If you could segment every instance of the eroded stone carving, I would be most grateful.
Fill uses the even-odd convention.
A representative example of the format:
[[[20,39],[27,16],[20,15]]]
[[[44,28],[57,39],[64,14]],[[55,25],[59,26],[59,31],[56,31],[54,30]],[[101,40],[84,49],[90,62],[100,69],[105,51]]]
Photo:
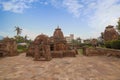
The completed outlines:
[[[114,26],[108,25],[110,26],[107,26],[104,32],[103,37],[105,41],[117,40],[119,35],[118,34],[116,31],[113,27]]]
[[[17,55],[17,44],[15,40],[13,39],[11,39],[7,37],[8,38],[4,38],[0,43],[0,54],[1,58],[3,56],[13,56]]]

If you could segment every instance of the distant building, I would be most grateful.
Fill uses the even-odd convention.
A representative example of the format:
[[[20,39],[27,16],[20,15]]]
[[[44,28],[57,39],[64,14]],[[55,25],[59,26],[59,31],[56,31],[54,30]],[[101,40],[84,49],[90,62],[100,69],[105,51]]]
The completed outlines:
[[[91,39],[87,39],[83,41],[84,43],[89,44],[91,43]]]
[[[78,43],[81,43],[81,38],[79,37],[76,39]]]
[[[65,37],[65,38],[67,42],[68,43],[72,43],[72,40],[74,40],[74,34],[70,34],[70,35]]]

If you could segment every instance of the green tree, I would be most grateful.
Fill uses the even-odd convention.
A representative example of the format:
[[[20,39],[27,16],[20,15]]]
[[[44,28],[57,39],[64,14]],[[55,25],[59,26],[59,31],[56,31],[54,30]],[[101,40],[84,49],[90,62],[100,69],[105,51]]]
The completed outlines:
[[[25,41],[24,37],[20,36],[14,36],[18,44],[19,43],[25,42]]]
[[[25,35],[24,39],[25,43],[28,39],[27,40],[28,36],[26,35]]]
[[[120,17],[118,21],[117,23],[118,23],[116,27],[120,35]]]
[[[15,31],[17,32],[17,36],[19,36],[21,34],[22,30],[21,28],[17,26],[17,28],[15,25]]]

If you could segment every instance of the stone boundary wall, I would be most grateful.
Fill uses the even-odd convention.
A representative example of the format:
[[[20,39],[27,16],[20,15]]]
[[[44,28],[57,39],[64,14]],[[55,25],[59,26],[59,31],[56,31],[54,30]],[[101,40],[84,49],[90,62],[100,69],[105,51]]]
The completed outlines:
[[[90,48],[84,47],[83,50],[83,54],[87,56],[99,56],[97,55],[101,56],[99,55],[111,56],[120,57],[120,50],[111,49],[105,48]]]

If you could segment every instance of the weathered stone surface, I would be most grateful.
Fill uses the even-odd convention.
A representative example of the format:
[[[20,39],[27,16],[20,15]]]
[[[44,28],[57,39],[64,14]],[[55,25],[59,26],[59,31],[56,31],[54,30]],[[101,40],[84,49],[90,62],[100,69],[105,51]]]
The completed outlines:
[[[54,42],[51,44],[54,44],[54,51],[56,51],[67,50],[67,42],[63,34],[63,33],[59,27],[57,28],[56,28],[54,32],[53,37]]]
[[[35,48],[35,44],[32,42],[28,48],[27,53],[26,51],[26,56],[30,56],[34,57],[35,51],[34,53]]]
[[[12,57],[7,57],[0,59],[0,80],[119,80],[120,78],[120,59],[118,58],[113,57],[99,56],[89,56],[91,57],[81,55],[77,55],[76,58],[71,57],[59,58],[55,58],[52,60],[48,62],[44,61],[33,61],[33,58],[29,57],[25,57],[25,53],[23,53],[18,56]]]
[[[15,40],[13,39],[8,38],[4,38],[0,43],[0,54],[1,58],[3,56],[13,56],[17,55],[17,44]]]
[[[59,27],[55,29],[53,36],[49,38],[48,36],[42,34],[36,37],[34,41],[30,46],[27,52],[26,56],[33,56],[34,58],[34,60],[40,60],[41,57],[43,57],[47,60],[51,60],[52,57],[55,58],[59,57],[60,58],[68,56],[69,57],[73,57],[77,54],[77,50],[70,50],[70,49],[67,43],[65,38],[64,37],[63,33]]]
[[[64,56],[63,55],[63,51],[51,51],[51,54],[53,58],[63,58]]]
[[[111,56],[120,57],[120,50],[111,49],[101,48],[87,48],[87,47],[83,49],[84,56],[85,55],[90,56],[94,56],[97,55],[95,56],[100,55]]]
[[[91,42],[92,46],[95,47],[97,46],[97,41],[98,43],[97,39],[92,39]]]
[[[62,39],[64,40],[65,39],[63,33],[59,27],[57,27],[54,32],[53,37],[56,38],[56,41]]]
[[[52,59],[50,51],[49,38],[45,35],[42,34],[40,35],[35,39],[34,44],[35,44],[34,49],[34,54],[35,52],[34,56],[34,60],[40,60],[40,58],[45,58],[45,60],[51,60]]]
[[[110,26],[107,26],[104,32],[103,37],[105,41],[109,41],[118,39],[118,35],[119,36],[115,29],[114,30],[113,26],[109,25]]]

